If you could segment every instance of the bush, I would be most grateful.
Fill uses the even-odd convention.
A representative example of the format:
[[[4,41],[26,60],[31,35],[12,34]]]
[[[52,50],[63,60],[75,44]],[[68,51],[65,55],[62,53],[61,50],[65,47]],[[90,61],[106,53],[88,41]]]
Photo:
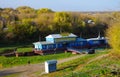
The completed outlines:
[[[0,64],[0,69],[2,69],[2,64]]]
[[[108,28],[107,32],[107,36],[109,39],[109,41],[108,41],[113,50],[112,52],[112,56],[114,53],[115,55],[120,57],[120,22],[114,22],[116,23],[112,23],[114,24]]]

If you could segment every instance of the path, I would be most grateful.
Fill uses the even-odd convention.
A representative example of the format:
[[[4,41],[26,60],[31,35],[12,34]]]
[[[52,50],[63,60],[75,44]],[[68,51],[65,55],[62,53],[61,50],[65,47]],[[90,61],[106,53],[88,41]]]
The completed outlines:
[[[30,65],[25,65],[25,66],[16,66],[16,67],[12,67],[12,68],[6,68],[6,69],[0,70],[0,77],[3,77],[7,75],[14,74],[18,73],[18,75],[21,75],[19,77],[37,77],[32,74],[36,72],[41,72],[41,73],[44,71],[44,63],[39,63],[39,64],[30,64]],[[83,55],[72,56],[74,57],[66,58],[61,60],[58,60],[58,63],[57,64],[63,63],[71,60],[79,58],[86,55],[86,54],[83,54]],[[18,77],[18,76],[17,77]]]
[[[89,60],[90,61],[87,61],[83,64],[80,65],[76,68],[80,68],[74,71],[80,70],[79,71],[83,69],[84,67],[85,66],[90,63],[95,61],[106,57],[110,55],[108,54],[105,54],[98,56]]]

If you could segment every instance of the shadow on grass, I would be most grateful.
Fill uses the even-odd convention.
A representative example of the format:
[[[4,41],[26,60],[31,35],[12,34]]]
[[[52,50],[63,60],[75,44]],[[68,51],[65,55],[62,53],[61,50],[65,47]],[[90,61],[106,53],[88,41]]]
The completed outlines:
[[[0,77],[6,76],[14,74],[19,74],[26,71],[16,71],[10,70],[6,70],[4,71],[0,71]]]

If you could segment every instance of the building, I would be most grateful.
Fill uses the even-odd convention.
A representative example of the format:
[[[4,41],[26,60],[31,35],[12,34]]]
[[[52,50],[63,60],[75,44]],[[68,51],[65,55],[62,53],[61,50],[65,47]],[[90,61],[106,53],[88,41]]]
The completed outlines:
[[[46,41],[41,41],[33,43],[34,45],[34,53],[41,54],[41,55],[50,54],[58,53],[66,51],[71,51],[77,53],[79,53],[79,50],[77,49],[93,48],[106,46],[107,45],[107,41],[106,38],[98,36],[97,38],[84,39],[82,38],[77,37],[75,34],[71,33],[69,34],[64,35],[60,34],[51,34],[45,37],[46,39]]]
[[[93,38],[87,39],[87,40],[89,44],[90,49],[91,48],[95,48],[106,47],[108,45],[107,41],[105,37],[102,37],[98,36],[97,38]]]
[[[64,52],[66,50],[68,49],[66,48],[80,48],[78,49],[82,48],[86,48],[84,47],[88,46],[88,44],[87,40],[82,38],[78,38],[75,34],[71,33],[66,35],[56,34],[52,34],[45,37],[46,39],[46,41],[41,41],[33,43],[34,45],[35,50],[34,51],[35,53],[43,55],[46,54],[51,54],[55,53]]]

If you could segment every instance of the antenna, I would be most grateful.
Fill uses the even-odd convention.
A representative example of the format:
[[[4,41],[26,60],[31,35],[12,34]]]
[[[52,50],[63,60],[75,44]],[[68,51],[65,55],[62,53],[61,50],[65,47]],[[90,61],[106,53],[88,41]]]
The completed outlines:
[[[39,41],[41,41],[41,35],[39,35]]]

